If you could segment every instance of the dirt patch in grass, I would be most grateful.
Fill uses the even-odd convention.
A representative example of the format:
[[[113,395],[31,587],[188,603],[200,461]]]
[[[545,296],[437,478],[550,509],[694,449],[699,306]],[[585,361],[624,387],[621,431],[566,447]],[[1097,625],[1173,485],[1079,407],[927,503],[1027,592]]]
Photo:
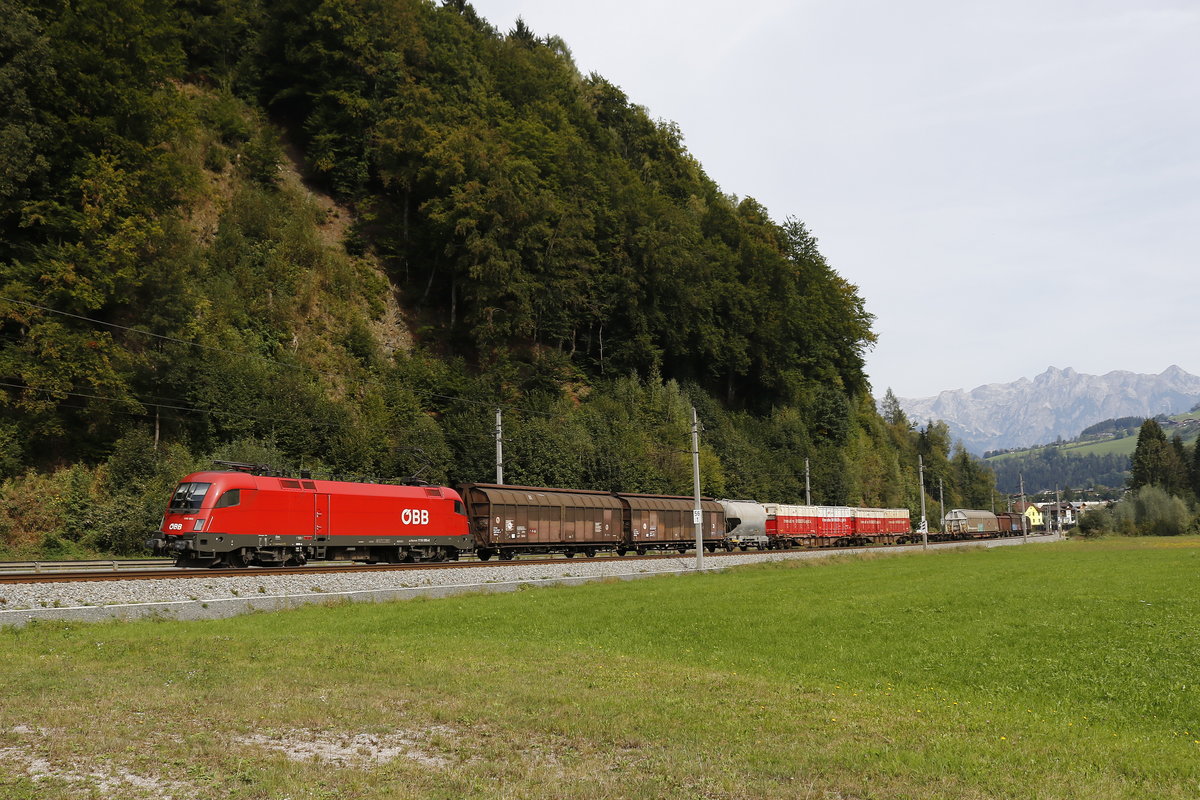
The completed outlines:
[[[452,760],[433,751],[431,740],[437,736],[453,736],[454,732],[448,728],[438,726],[422,732],[402,731],[384,734],[322,732],[309,730],[294,730],[270,734],[258,734],[236,738],[235,744],[249,745],[278,751],[294,762],[317,760],[350,767],[361,767],[387,763],[397,759],[407,759],[432,768],[442,768],[452,765]]]
[[[35,726],[17,725],[9,730],[21,739],[13,746],[0,746],[0,763],[15,774],[23,774],[34,783],[52,783],[69,787],[72,795],[108,798],[154,798],[158,800],[171,800],[194,797],[196,793],[194,787],[177,781],[166,780],[155,775],[143,774],[118,764],[89,764],[71,760],[65,761],[46,755],[47,744],[51,739],[51,732]]]

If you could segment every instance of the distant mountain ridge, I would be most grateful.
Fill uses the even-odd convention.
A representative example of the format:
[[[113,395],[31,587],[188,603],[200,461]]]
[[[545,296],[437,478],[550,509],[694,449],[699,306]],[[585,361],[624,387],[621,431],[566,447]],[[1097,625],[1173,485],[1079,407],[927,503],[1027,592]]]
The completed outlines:
[[[979,454],[989,450],[1023,447],[1077,436],[1085,427],[1110,418],[1180,413],[1189,410],[1200,400],[1200,379],[1173,365],[1157,375],[1113,371],[1101,376],[1082,374],[1070,368],[1062,369],[1051,367],[1033,379],[1023,378],[1012,383],[983,385],[969,391],[961,390],[944,391],[933,398],[898,398],[901,407],[911,420],[921,423],[931,420],[945,420],[953,437],[962,441],[969,451]]]

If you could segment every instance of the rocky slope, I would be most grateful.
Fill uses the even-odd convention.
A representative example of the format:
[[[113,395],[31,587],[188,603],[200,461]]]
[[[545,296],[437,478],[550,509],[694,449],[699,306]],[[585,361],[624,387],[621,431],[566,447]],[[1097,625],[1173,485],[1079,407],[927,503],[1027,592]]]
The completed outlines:
[[[945,420],[956,439],[960,439],[970,451],[979,454],[989,450],[1027,446],[1076,436],[1084,428],[1101,420],[1125,416],[1150,416],[1188,411],[1200,400],[1200,379],[1174,365],[1157,375],[1139,374],[1126,371],[1113,371],[1101,376],[1082,374],[1070,368],[1062,369],[1051,367],[1032,380],[1024,378],[1012,383],[983,385],[969,391],[962,390],[944,391],[932,398],[900,398],[900,404],[911,420],[922,423],[928,420]]]

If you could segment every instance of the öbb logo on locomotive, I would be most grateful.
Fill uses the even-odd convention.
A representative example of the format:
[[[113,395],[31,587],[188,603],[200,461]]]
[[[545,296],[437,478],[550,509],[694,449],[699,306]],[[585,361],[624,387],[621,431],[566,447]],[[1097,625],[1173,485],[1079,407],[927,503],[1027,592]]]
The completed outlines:
[[[459,487],[371,483],[284,477],[258,466],[225,464],[223,468],[186,475],[178,485],[167,506],[159,532],[149,543],[159,552],[174,556],[180,566],[275,566],[317,559],[365,562],[453,561],[470,552],[482,560],[509,560],[522,553],[595,556],[599,553],[686,552],[696,546],[696,523],[693,497],[470,483]],[[804,506],[702,498],[698,519],[706,551],[909,543],[915,538],[907,509]],[[942,539],[1011,534],[1011,524],[947,532]]]

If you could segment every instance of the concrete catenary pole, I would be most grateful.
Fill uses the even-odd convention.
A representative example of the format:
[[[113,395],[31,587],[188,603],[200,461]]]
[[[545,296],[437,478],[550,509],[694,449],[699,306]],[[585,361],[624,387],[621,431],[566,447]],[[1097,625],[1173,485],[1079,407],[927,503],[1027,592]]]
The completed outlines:
[[[698,431],[699,427],[696,409],[692,406],[692,425],[691,429],[694,490],[694,504],[693,515],[695,530],[696,570],[703,570],[703,517],[700,496],[699,445]]]
[[[919,489],[921,512],[921,520],[920,525],[922,537],[923,548],[927,549],[928,545],[928,527],[926,513],[923,472],[923,456],[919,455]]]
[[[504,485],[503,468],[502,410],[498,408],[496,410],[496,425],[495,429],[496,451],[496,484],[500,485]]]
[[[1027,507],[1023,479],[1023,474],[1019,472],[1020,486],[1022,517],[1022,528],[1023,542],[1028,543],[1028,518],[1026,514],[1028,509]]]
[[[806,500],[806,505],[811,506],[810,476],[809,459],[805,458],[805,478]]]
[[[1062,514],[1063,510],[1061,505],[1060,490],[1057,484],[1055,493],[1056,501],[1055,505],[1057,522],[1057,533],[1060,539],[1061,538],[1063,529],[1062,522]]]
[[[939,497],[940,523],[940,531],[944,534],[946,525],[945,521],[946,517],[944,509],[944,500],[943,479],[939,477]]]

